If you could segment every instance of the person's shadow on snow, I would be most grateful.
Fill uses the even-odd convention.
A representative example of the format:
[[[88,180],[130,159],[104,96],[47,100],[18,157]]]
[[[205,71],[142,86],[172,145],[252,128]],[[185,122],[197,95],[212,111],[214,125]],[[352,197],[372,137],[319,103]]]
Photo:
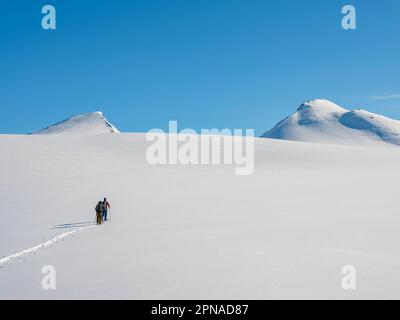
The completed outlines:
[[[56,225],[49,229],[58,229],[75,228],[89,226],[94,224],[94,222],[92,221],[85,221],[87,222],[83,222],[69,223]]]

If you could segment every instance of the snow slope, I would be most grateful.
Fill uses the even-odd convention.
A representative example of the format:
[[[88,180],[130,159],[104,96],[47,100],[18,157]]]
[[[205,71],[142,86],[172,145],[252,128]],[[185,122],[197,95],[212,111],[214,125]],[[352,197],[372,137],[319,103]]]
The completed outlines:
[[[386,148],[337,146],[257,138],[255,146],[255,173],[250,176],[235,176],[233,165],[173,166],[151,166],[146,162],[145,153],[148,145],[143,134],[94,135],[32,135],[26,136],[0,135],[0,204],[0,258],[28,251],[0,265],[0,298],[73,299],[189,299],[362,298],[400,298],[400,215],[398,197],[400,186],[400,148]],[[106,195],[112,204],[111,221],[105,225],[92,227],[95,203]],[[344,291],[341,286],[343,265],[354,265],[357,271],[357,291]],[[52,264],[57,270],[57,290],[44,291],[41,286],[42,268]]]
[[[119,133],[119,130],[110,123],[105,117],[102,112],[93,112],[72,117],[65,120],[33,133],[34,134],[39,134],[43,135],[56,134],[72,135],[89,134],[112,133]]]
[[[265,133],[263,137],[268,138],[336,144],[359,145],[400,145],[400,121],[391,119],[362,110],[356,110],[350,111],[339,106],[325,99],[315,99],[307,102],[301,105],[295,113],[280,122],[273,128]]]

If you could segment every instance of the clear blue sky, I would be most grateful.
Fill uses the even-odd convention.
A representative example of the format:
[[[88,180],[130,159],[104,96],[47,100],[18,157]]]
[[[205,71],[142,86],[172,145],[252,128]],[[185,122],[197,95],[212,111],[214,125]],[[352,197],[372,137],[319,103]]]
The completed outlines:
[[[294,111],[302,101],[314,98],[327,98],[347,108],[362,108],[400,120],[400,1],[396,0],[302,0],[83,0],[0,0],[0,133],[27,133],[41,128],[75,114],[100,110],[104,112],[111,122],[124,131],[146,131],[153,128],[167,128],[169,120],[178,120],[179,128],[254,128],[260,134]],[[44,31],[41,27],[41,7],[46,4],[54,4],[57,10],[57,31]],[[357,31],[346,31],[341,28],[341,7],[346,4],[353,4],[357,10]]]

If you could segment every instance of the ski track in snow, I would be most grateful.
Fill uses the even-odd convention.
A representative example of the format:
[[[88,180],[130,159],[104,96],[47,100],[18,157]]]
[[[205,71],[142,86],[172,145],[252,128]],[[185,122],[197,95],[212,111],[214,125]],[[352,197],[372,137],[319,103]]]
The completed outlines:
[[[84,230],[94,227],[94,225],[90,225],[92,226],[88,226],[79,228],[60,234],[53,238],[30,248],[25,249],[21,251],[19,251],[11,255],[4,257],[0,259],[0,267],[1,267],[5,264],[21,256],[28,253],[33,253],[37,251],[53,244],[71,235]]]

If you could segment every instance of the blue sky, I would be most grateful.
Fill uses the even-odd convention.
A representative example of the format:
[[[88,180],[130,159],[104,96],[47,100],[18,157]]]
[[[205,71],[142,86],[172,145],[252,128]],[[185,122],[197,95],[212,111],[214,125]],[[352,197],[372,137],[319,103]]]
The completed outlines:
[[[260,134],[294,111],[303,101],[314,98],[327,98],[347,108],[362,108],[400,120],[400,0],[339,1],[335,0],[161,0],[65,0],[59,1],[1,0],[0,8],[0,133],[24,133],[34,131],[75,114],[100,110],[104,112],[111,122],[124,131],[145,131],[155,128],[167,129],[169,120],[178,120],[179,128],[253,128]],[[41,27],[41,7],[46,4],[53,4],[57,10],[57,31],[44,31]],[[346,4],[353,4],[357,10],[357,30],[342,30],[341,25],[341,7]]]

